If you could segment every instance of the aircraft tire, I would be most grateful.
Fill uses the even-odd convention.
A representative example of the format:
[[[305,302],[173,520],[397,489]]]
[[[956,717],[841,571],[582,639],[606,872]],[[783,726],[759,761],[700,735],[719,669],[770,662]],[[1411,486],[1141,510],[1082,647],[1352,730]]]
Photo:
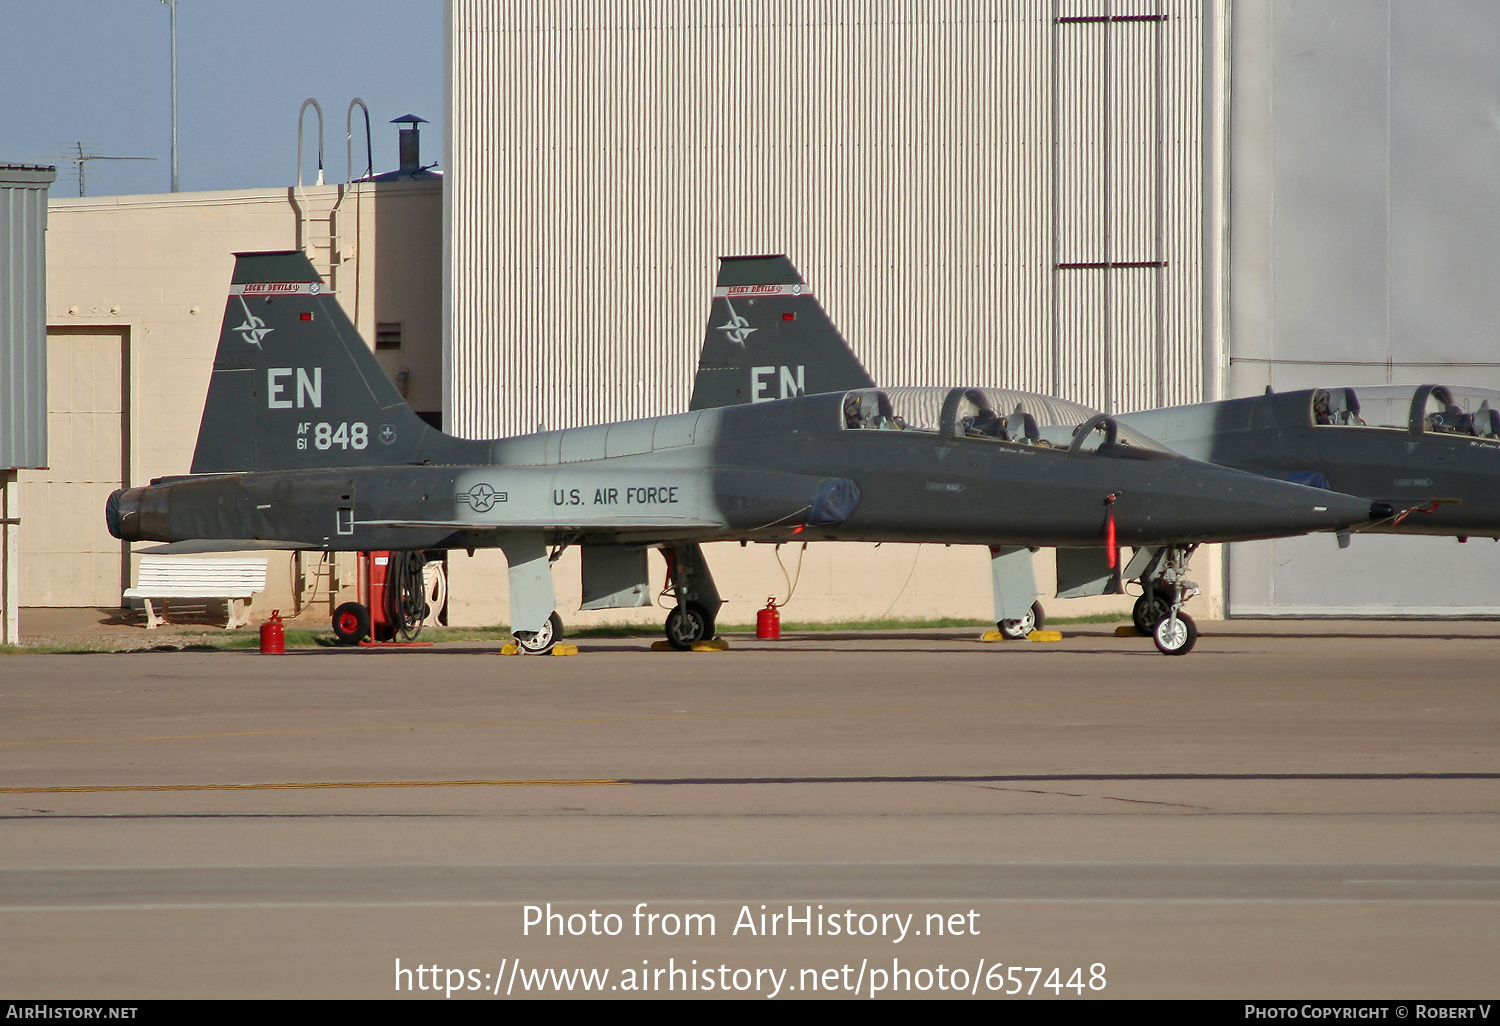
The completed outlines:
[[[563,637],[563,625],[558,613],[553,611],[540,631],[515,633],[515,638],[518,646],[525,654],[547,654]]]
[[[682,651],[690,651],[694,642],[711,639],[714,635],[714,622],[707,609],[698,603],[690,602],[685,605],[679,604],[670,611],[665,621],[665,633],[668,643],[675,649]]]
[[[1198,637],[1198,631],[1192,617],[1179,611],[1174,621],[1171,617],[1161,619],[1152,634],[1157,648],[1163,655],[1184,655],[1192,650]]]
[[[1002,620],[997,622],[997,630],[1008,640],[1025,640],[1032,631],[1043,629],[1045,622],[1044,610],[1039,602],[1035,602],[1027,615],[1020,619],[1014,620]]]
[[[1166,617],[1170,610],[1170,604],[1167,599],[1158,594],[1148,607],[1146,595],[1142,595],[1137,599],[1132,611],[1132,618],[1135,628],[1140,635],[1148,637],[1154,636],[1155,627]]]
[[[332,630],[339,645],[356,645],[370,635],[372,620],[370,610],[359,602],[347,602],[336,608],[332,615]]]

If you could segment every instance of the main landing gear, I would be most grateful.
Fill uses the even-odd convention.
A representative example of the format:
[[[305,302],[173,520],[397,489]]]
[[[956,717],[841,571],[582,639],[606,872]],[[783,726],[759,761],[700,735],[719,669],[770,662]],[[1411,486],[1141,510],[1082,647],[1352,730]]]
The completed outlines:
[[[1008,619],[997,621],[997,629],[1006,640],[1026,640],[1032,631],[1044,629],[1045,621],[1045,614],[1040,602],[1035,602],[1024,616],[1018,619]]]
[[[709,640],[713,637],[715,628],[713,618],[703,606],[695,601],[675,606],[669,613],[665,622],[665,635],[670,645],[675,649],[686,651],[691,649],[695,642]]]
[[[664,592],[671,592],[678,601],[665,620],[665,637],[672,648],[683,651],[691,650],[695,642],[711,640],[715,635],[715,621],[722,602],[699,545],[662,546],[661,551],[667,563],[667,584]]]
[[[1188,614],[1181,612],[1181,606],[1201,590],[1195,583],[1186,579],[1188,565],[1197,545],[1169,545],[1158,551],[1143,570],[1140,577],[1143,593],[1134,606],[1132,616],[1137,632],[1152,637],[1159,651],[1167,655],[1184,655],[1191,651],[1198,637],[1197,625]]]
[[[563,624],[557,612],[553,611],[540,630],[534,632],[528,631],[516,631],[513,635],[519,648],[524,654],[546,655],[563,637]]]

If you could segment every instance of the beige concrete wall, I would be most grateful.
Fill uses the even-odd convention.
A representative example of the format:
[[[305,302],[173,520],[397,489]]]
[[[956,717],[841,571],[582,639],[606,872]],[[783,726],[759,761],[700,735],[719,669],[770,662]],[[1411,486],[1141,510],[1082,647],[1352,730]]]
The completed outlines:
[[[108,495],[123,484],[127,419],[124,398],[128,336],[120,327],[76,327],[50,330],[47,336],[48,468],[19,471],[19,487],[26,492],[27,509],[19,585],[28,606],[116,605],[124,587],[125,567],[121,543],[108,534],[102,513]]]
[[[407,371],[408,398],[416,410],[441,409],[441,182],[424,181],[340,186],[52,200],[49,209],[47,315],[50,335],[68,337],[106,330],[124,339],[125,451],[123,485],[139,485],[157,477],[189,472],[236,251],[295,249],[302,240],[361,333],[373,346],[378,322],[401,322],[403,349],[376,354],[391,376]],[[21,590],[21,605],[109,605],[98,581],[64,588],[47,575],[62,542],[51,515],[20,528],[19,549],[32,554]],[[20,505],[32,511],[61,510],[61,520],[102,520],[102,506],[89,497],[88,509],[72,509],[82,501],[39,474],[21,481]],[[289,555],[272,553],[267,591],[251,604],[258,613],[297,608],[295,568]],[[84,384],[56,398],[72,412]],[[119,601],[118,579],[105,588]]]

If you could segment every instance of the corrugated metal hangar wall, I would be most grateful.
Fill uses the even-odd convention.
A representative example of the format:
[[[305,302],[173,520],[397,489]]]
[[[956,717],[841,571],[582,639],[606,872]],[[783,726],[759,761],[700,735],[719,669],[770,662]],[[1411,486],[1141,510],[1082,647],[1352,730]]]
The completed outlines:
[[[20,574],[20,507],[17,469],[48,465],[47,407],[46,260],[47,192],[56,175],[53,167],[0,164],[0,645],[14,644],[19,638]]]
[[[1204,53],[1220,3],[1191,0],[1079,0],[911,3],[892,0],[611,2],[450,0],[446,425],[458,435],[484,437],[685,410],[719,254],[789,253],[877,380],[888,385],[989,384],[1043,391],[1115,411],[1200,400],[1205,393],[1205,351],[1203,310]]]
[[[1121,411],[1285,388],[1432,381],[1500,387],[1493,341],[1500,270],[1500,145],[1493,129],[1500,8],[1483,0],[1315,0],[1231,5],[1227,0],[1058,0],[911,4],[891,2],[590,4],[532,0],[498,10],[478,0],[449,0],[450,108],[447,418],[459,434],[486,436],[684,409],[718,254],[788,252],[879,381],[895,385],[975,383],[1031,389]],[[1473,572],[1496,557],[1443,539],[1360,537],[1347,552],[1317,537],[1236,546],[1229,563],[1231,615],[1493,613],[1500,609],[1500,574]]]

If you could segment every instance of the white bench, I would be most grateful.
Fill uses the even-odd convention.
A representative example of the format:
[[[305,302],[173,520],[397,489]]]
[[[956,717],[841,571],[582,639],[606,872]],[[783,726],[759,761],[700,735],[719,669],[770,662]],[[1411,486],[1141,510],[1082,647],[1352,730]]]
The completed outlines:
[[[164,555],[142,555],[137,586],[126,590],[123,597],[143,599],[148,616],[147,629],[153,629],[165,622],[170,600],[174,598],[225,599],[229,610],[226,629],[249,625],[250,619],[242,603],[254,593],[266,589],[267,561],[266,557],[201,559]],[[162,616],[157,616],[151,599],[162,599]]]

